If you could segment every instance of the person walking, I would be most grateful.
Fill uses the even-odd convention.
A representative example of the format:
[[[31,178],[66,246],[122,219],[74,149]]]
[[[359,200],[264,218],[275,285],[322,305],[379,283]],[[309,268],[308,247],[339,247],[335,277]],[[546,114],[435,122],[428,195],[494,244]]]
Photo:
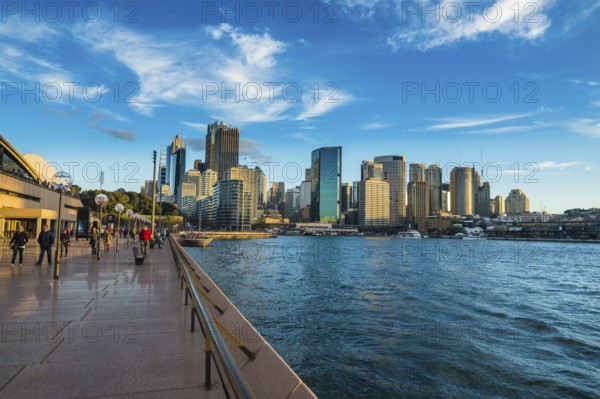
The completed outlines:
[[[148,228],[147,226],[144,226],[139,235],[141,250],[143,255],[147,255],[147,249],[148,243],[151,238],[151,232]]]
[[[43,225],[42,230],[38,237],[38,241],[40,248],[40,253],[38,261],[35,265],[40,267],[44,258],[44,254],[47,253],[48,265],[52,265],[52,260],[51,249],[54,242],[54,237],[51,232],[48,231],[48,225]]]
[[[112,239],[112,234],[110,230],[111,229],[107,229],[105,233],[103,235],[103,239],[105,247],[105,251],[108,252],[109,252],[110,246]]]
[[[93,226],[90,232],[89,237],[90,246],[92,247],[92,255],[95,256],[97,255],[97,250],[99,250],[99,242],[100,236],[98,230],[96,226]]]
[[[10,267],[14,268],[16,258],[18,252],[19,255],[19,267],[22,267],[23,259],[23,253],[25,246],[28,241],[27,235],[24,231],[22,224],[14,234],[10,242],[10,245],[13,250],[13,254],[11,263]]]
[[[65,228],[62,233],[60,239],[61,237],[61,257],[66,257],[68,254],[68,249],[70,245],[70,236],[69,229]]]

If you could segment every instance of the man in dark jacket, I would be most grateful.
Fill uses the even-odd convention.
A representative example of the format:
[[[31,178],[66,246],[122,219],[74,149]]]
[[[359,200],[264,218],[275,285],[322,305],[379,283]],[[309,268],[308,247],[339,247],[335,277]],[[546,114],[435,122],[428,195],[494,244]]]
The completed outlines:
[[[18,231],[15,232],[10,242],[10,245],[13,250],[13,254],[11,264],[12,269],[16,260],[17,252],[19,255],[19,267],[22,267],[23,259],[23,253],[25,246],[28,241],[27,235],[24,231],[23,226],[19,226]]]
[[[48,230],[48,226],[43,224],[42,231],[38,238],[38,242],[40,246],[40,254],[38,262],[34,265],[40,266],[43,260],[45,252],[47,253],[48,261],[49,266],[52,264],[51,255],[51,249],[54,242],[54,237]]]

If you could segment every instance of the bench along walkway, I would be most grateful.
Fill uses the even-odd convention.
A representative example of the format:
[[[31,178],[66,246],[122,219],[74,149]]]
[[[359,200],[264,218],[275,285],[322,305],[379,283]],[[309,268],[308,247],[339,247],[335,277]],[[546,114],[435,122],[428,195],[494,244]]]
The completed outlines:
[[[71,246],[69,256],[61,261],[60,280],[53,280],[53,266],[35,267],[33,245],[28,250],[23,268],[9,269],[10,259],[4,246],[0,261],[0,397],[13,398],[220,398],[226,395],[218,373],[213,372],[210,391],[205,386],[205,343],[201,333],[190,331],[189,307],[184,306],[184,293],[181,289],[170,245],[148,249],[148,257],[141,266],[135,266],[132,249],[121,243],[118,257],[114,247],[98,261],[91,257],[90,247],[82,241]]]

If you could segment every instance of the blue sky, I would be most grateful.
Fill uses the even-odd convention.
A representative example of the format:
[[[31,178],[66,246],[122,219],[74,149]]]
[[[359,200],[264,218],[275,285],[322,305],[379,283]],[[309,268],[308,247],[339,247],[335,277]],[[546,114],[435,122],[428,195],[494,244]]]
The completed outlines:
[[[256,162],[272,172],[271,181],[287,180],[287,188],[299,183],[299,169],[309,166],[311,150],[323,146],[343,145],[343,181],[359,180],[361,161],[381,155],[405,155],[409,162],[440,163],[448,174],[453,165],[484,161],[484,175],[492,184],[492,195],[507,195],[511,188],[522,188],[530,198],[532,209],[559,212],[569,208],[599,206],[600,188],[598,181],[600,138],[600,0],[571,2],[558,0],[475,2],[428,1],[338,0],[328,3],[310,1],[242,2],[80,2],[70,8],[62,2],[3,2],[0,18],[0,132],[22,153],[36,153],[50,161],[70,166],[76,185],[95,189],[98,166],[105,170],[105,188],[135,190],[152,177],[151,154],[181,130],[188,147],[188,168],[194,159],[204,159],[203,144],[207,122],[219,119],[241,128],[241,163]]]

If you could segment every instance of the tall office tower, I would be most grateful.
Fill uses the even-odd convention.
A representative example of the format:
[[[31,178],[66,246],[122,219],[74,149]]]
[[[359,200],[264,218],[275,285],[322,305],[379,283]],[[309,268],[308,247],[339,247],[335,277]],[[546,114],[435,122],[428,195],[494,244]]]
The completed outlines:
[[[354,181],[352,184],[352,204],[351,208],[359,209],[360,195],[360,181]]]
[[[251,222],[250,218],[251,210],[256,208],[255,204],[248,193],[244,191],[244,183],[240,180],[220,180],[215,184],[213,193],[212,210],[213,217],[219,226],[224,227],[230,230],[246,230],[250,229]]]
[[[404,221],[406,214],[406,161],[404,156],[390,155],[392,156],[379,156],[374,158],[374,162],[383,164],[383,171],[384,181],[388,182],[390,195],[389,202],[389,216],[391,225],[399,225]]]
[[[442,190],[442,211],[445,212],[450,213],[451,211],[451,194],[449,190]]]
[[[505,210],[507,214],[520,214],[530,212],[530,205],[528,197],[525,195],[521,189],[512,189],[510,193],[507,197],[505,201]]]
[[[342,163],[342,147],[324,147],[312,151],[311,176],[311,218],[314,222],[329,223],[339,223],[340,217],[341,185]]]
[[[465,167],[456,167],[451,170],[450,181],[451,203],[451,212],[456,215],[466,216],[473,215],[473,169]]]
[[[418,181],[425,181],[425,164],[413,163],[409,165],[409,182]]]
[[[490,186],[489,182],[485,182],[480,186],[476,189],[475,204],[475,213],[481,217],[490,217],[492,213],[491,208],[491,201]]]
[[[258,191],[257,206],[261,209],[266,209],[267,205],[268,185],[267,177],[259,166],[256,167],[258,179]]]
[[[232,167],[239,165],[239,140],[240,132],[238,128],[229,127],[223,122],[215,122],[208,125],[207,129],[205,153],[206,163],[206,168],[218,172],[219,179],[223,180],[226,172]]]
[[[226,171],[222,180],[239,180],[243,182],[243,189],[244,195],[250,198],[252,206],[250,210],[250,219],[251,223],[255,223],[257,221],[258,187],[258,170],[249,168],[245,166],[234,166]]]
[[[284,203],[285,201],[284,210],[284,218],[288,218],[300,210],[299,203],[300,191],[300,187],[291,188],[286,191],[284,197]]]
[[[494,198],[493,203],[494,201],[494,214],[498,215],[502,215],[505,214],[505,204],[504,197],[500,195],[499,195]]]
[[[299,205],[300,209],[310,206],[311,202],[311,181],[309,180],[307,181],[303,181],[300,186],[300,190]]]
[[[202,193],[202,174],[199,170],[193,169],[189,169],[184,175],[183,179],[183,183],[191,184],[195,184],[196,190],[193,196],[200,196]]]
[[[201,196],[213,196],[213,189],[214,185],[218,180],[218,176],[216,172],[212,170],[208,169],[202,173],[202,183]]]
[[[361,170],[361,180],[364,181],[370,178],[383,179],[383,165],[372,160],[367,161],[362,161]]]
[[[358,215],[358,223],[361,225],[389,225],[389,184],[381,179],[373,178],[372,179],[362,180],[359,184],[360,197]]]
[[[429,184],[430,194],[430,206],[429,206],[431,214],[435,214],[442,210],[442,170],[438,164],[434,164],[428,166],[425,172],[425,181]]]
[[[181,189],[183,182],[183,176],[186,170],[186,151],[180,133],[179,133],[171,144],[167,148],[166,170],[167,178],[167,183],[169,185],[176,204],[181,208]]]
[[[341,187],[341,212],[345,212],[350,208],[352,207],[352,188],[349,183],[343,183]]]
[[[159,169],[159,177],[160,185],[167,185],[167,171],[166,173],[167,168],[166,165],[161,165]]]
[[[408,183],[408,199],[407,214],[408,222],[417,224],[425,220],[429,216],[430,210],[430,191],[429,184],[424,181],[412,181]]]
[[[311,179],[311,168],[305,168],[305,177],[304,181],[310,181]]]
[[[268,209],[277,209],[278,205],[284,201],[285,186],[285,182],[272,182],[269,189],[268,202]]]

